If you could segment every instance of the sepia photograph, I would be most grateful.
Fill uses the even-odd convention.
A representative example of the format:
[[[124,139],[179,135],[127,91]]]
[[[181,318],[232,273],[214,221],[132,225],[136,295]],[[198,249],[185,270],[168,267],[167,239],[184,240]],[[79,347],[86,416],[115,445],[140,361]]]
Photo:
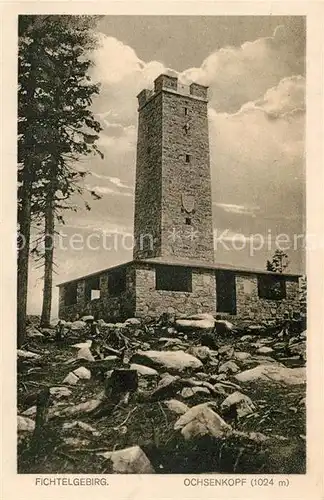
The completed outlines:
[[[18,16],[17,149],[17,465],[17,474],[242,474],[306,474],[306,409],[307,297],[306,252],[309,242],[306,237],[306,15],[94,15],[22,14]]]

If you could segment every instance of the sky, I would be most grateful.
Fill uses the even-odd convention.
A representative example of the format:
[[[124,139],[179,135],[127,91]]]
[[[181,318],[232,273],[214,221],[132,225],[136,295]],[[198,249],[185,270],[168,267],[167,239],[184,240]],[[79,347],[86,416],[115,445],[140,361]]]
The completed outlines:
[[[208,107],[212,187],[214,232],[221,240],[215,241],[215,262],[262,269],[276,249],[276,236],[284,234],[280,243],[287,248],[290,272],[304,273],[304,253],[301,247],[305,224],[305,19],[301,17],[253,16],[236,17],[214,16],[103,16],[97,26],[99,45],[92,55],[94,64],[91,73],[93,80],[101,84],[100,94],[93,103],[93,111],[103,128],[98,145],[106,157],[92,157],[79,162],[78,168],[90,171],[84,182],[86,188],[92,189],[102,196],[101,200],[91,202],[91,212],[85,209],[81,200],[77,201],[78,211],[65,214],[66,224],[57,228],[62,234],[55,254],[56,268],[54,284],[91,273],[132,259],[132,244],[137,124],[137,94],[144,88],[152,88],[154,79],[162,73],[175,74],[184,83],[196,82],[209,86],[209,103]],[[42,300],[42,271],[31,261],[29,284],[28,313],[39,314]],[[53,288],[53,316],[57,316],[58,290]]]

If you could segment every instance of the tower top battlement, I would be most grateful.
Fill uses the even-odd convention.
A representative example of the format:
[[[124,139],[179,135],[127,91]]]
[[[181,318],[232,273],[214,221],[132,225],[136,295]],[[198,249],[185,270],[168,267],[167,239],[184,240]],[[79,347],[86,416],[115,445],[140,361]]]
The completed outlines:
[[[208,102],[208,87],[200,84],[195,83],[191,83],[190,85],[181,84],[176,77],[164,74],[162,74],[156,78],[154,82],[154,89],[145,89],[140,92],[137,97],[138,98],[139,108],[141,108],[154,96],[158,94],[162,91],[166,91],[181,95],[190,97],[204,101]]]

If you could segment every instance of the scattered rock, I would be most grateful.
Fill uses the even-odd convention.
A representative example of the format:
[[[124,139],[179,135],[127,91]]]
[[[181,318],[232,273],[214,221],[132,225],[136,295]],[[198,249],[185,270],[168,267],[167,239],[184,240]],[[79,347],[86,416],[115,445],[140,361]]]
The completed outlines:
[[[196,330],[209,331],[214,329],[215,324],[215,320],[213,316],[209,314],[199,314],[191,316],[185,318],[177,319],[175,323],[176,327],[184,331],[192,331]]]
[[[180,380],[180,376],[173,376],[169,374],[165,374],[161,379],[156,387],[151,394],[151,399],[154,400],[169,398],[173,395],[178,391],[180,386],[179,384]]]
[[[215,329],[217,334],[227,334],[232,333],[234,329],[234,325],[230,322],[225,320],[216,320],[215,323]]]
[[[50,394],[55,397],[59,399],[61,398],[68,397],[72,394],[71,390],[66,387],[51,387],[50,390]]]
[[[64,444],[68,445],[69,446],[77,448],[83,448],[89,445],[90,443],[91,442],[87,439],[83,439],[76,437],[68,437],[63,439]]]
[[[235,351],[233,356],[236,361],[243,361],[251,357],[251,354],[247,352],[241,352],[237,351],[236,353]]]
[[[99,397],[98,399],[92,399],[80,404],[71,406],[55,412],[53,412],[52,416],[72,416],[77,414],[88,413],[89,413],[98,407],[102,402],[102,398]]]
[[[191,346],[186,352],[201,360],[202,361],[206,361],[210,358],[211,354],[209,347],[205,346]]]
[[[133,364],[130,365],[130,369],[132,370],[136,370],[140,376],[146,376],[148,377],[157,376],[159,375],[157,371],[155,369],[142,365],[133,363]]]
[[[251,335],[245,335],[241,337],[240,340],[241,341],[243,342],[252,341],[254,337]]]
[[[77,376],[80,379],[89,380],[91,377],[91,372],[87,368],[80,366],[82,367],[80,367],[73,371],[73,374]]]
[[[88,361],[95,361],[95,359],[90,350],[89,347],[83,347],[78,351],[77,355],[77,359],[84,359]]]
[[[20,432],[33,432],[35,428],[35,421],[27,417],[18,415],[17,420],[17,431]]]
[[[18,357],[24,359],[37,359],[41,358],[41,355],[29,351],[18,349],[17,352]]]
[[[65,378],[62,383],[65,384],[72,385],[76,385],[79,380],[78,376],[76,375],[72,372],[70,372]]]
[[[87,324],[83,321],[79,320],[72,322],[70,327],[72,331],[78,331],[86,328]]]
[[[37,408],[36,404],[21,413],[21,415],[28,417],[31,417],[36,416]]]
[[[125,325],[128,325],[137,326],[141,325],[141,321],[137,318],[129,318],[125,321]]]
[[[257,324],[255,325],[250,325],[246,328],[251,332],[253,332],[254,336],[256,334],[258,334],[264,331],[264,327],[261,325]]]
[[[247,396],[237,391],[230,395],[222,402],[221,406],[221,410],[229,409],[234,406],[236,407],[238,417],[243,417],[249,414],[254,412],[256,408],[251,399]]]
[[[215,334],[210,332],[203,332],[200,337],[200,342],[202,346],[206,346],[210,348],[211,349],[216,350],[218,349],[218,345],[216,340],[215,338]]]
[[[199,372],[195,374],[195,377],[200,380],[209,380],[210,376],[208,373],[200,372]]]
[[[152,465],[146,455],[143,451],[139,446],[134,446],[129,448],[124,449],[110,452],[97,453],[97,455],[101,456],[107,459],[111,460],[112,464],[113,472],[123,474],[149,474],[156,473]]]
[[[256,352],[259,354],[268,354],[273,352],[273,349],[271,347],[263,346],[261,347],[259,347]]]
[[[94,321],[94,316],[90,315],[85,315],[87,316],[83,316],[81,319],[81,322],[88,323],[86,322]]]
[[[306,343],[307,342],[303,341],[296,344],[289,346],[289,351],[290,349],[291,354],[301,356],[305,361],[306,357]]]
[[[203,366],[200,360],[193,356],[181,350],[175,351],[139,351],[135,353],[131,359],[132,362],[149,366],[153,368],[164,368],[167,370],[179,371],[180,372],[187,369],[197,370]]]
[[[92,340],[89,339],[84,342],[79,343],[75,344],[74,344],[70,347],[78,348],[76,349],[88,348],[90,349],[92,344]]]
[[[210,395],[210,392],[208,388],[200,386],[196,386],[198,387],[184,387],[181,392],[181,396],[186,399],[191,398],[196,395],[199,394],[205,394]]]
[[[229,345],[224,345],[218,349],[218,352],[222,359],[231,359],[234,355],[235,350],[233,346]]]
[[[26,329],[26,334],[28,338],[41,338],[45,336],[38,330],[38,329],[33,326],[30,327]]]
[[[182,415],[188,411],[190,409],[189,408],[186,404],[175,399],[172,399],[164,401],[164,403],[168,408],[169,410],[178,415]]]
[[[231,361],[228,361],[224,363],[219,367],[219,373],[223,373],[227,374],[229,373],[234,374],[240,371],[239,367],[237,366],[235,362]]]
[[[215,412],[211,408],[211,403],[205,403],[195,406],[190,409],[175,422],[174,426],[174,430],[181,430],[181,433],[184,437],[186,441],[195,437],[206,435],[210,435],[217,438],[223,437],[231,432],[231,427]]]
[[[283,383],[287,385],[295,385],[302,384],[306,382],[306,371],[304,367],[300,368],[288,368],[283,366],[271,365],[260,365],[256,367],[245,371],[235,375],[236,380],[240,382],[249,382],[259,380],[270,380],[274,382]]]
[[[81,429],[91,433],[94,436],[100,436],[100,432],[98,432],[95,428],[88,424],[81,421],[76,421],[72,422],[67,422],[63,424],[63,430],[67,430],[77,427],[81,428]]]

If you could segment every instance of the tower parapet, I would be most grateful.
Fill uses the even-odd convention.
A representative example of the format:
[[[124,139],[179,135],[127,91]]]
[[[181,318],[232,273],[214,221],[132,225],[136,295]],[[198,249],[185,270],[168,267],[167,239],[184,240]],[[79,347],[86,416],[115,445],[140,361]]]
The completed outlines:
[[[180,83],[177,77],[172,76],[164,74],[162,74],[154,80],[154,90],[149,89],[145,89],[140,92],[137,97],[139,105],[139,109],[146,105],[146,104],[150,99],[158,94],[162,91],[172,92],[173,93],[190,97],[205,101],[207,102],[208,98],[208,87],[197,83],[192,83],[189,85],[187,85]]]

